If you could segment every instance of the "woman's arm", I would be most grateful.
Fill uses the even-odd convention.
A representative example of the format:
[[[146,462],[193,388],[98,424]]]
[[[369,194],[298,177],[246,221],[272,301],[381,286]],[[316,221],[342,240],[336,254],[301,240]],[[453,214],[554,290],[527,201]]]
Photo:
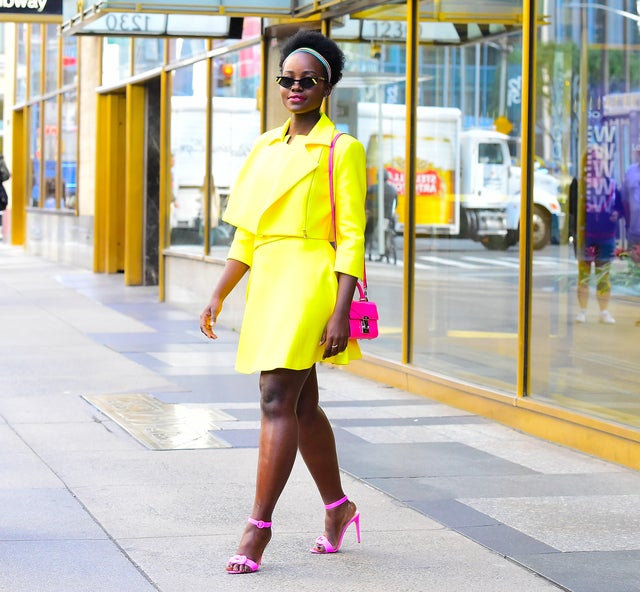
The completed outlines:
[[[212,339],[216,339],[217,335],[213,332],[213,327],[222,308],[223,302],[244,275],[249,268],[247,264],[234,259],[227,259],[223,272],[213,292],[212,297],[200,316],[200,327],[203,334]]]
[[[357,277],[362,277],[364,268],[364,234],[366,223],[365,204],[367,191],[366,180],[366,156],[364,148],[360,142],[349,136],[345,135],[339,138],[335,145],[334,162],[334,190],[336,210],[337,247],[336,252],[335,271]]]
[[[325,349],[323,354],[323,358],[327,358],[335,355],[346,349],[349,337],[349,315],[350,307],[356,285],[357,277],[342,273],[337,273],[338,285],[337,301],[332,314],[324,330],[320,344],[325,344]]]
[[[222,308],[223,302],[251,266],[253,257],[254,234],[237,227],[223,272],[213,292],[212,297],[200,316],[200,329],[208,338],[216,339],[213,327]]]

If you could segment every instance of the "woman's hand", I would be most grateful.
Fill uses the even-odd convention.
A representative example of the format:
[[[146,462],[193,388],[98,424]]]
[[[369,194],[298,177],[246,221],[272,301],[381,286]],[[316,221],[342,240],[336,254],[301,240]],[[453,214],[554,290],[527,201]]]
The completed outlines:
[[[349,337],[349,327],[348,314],[338,314],[334,311],[327,324],[323,333],[320,345],[324,345],[323,359],[329,358],[338,354],[345,350],[347,346]]]
[[[223,303],[225,299],[249,268],[248,265],[236,260],[228,259],[224,269],[208,305],[204,309],[200,316],[200,328],[202,333],[211,339],[218,339],[213,330],[219,314],[221,312]]]
[[[218,316],[222,308],[222,301],[215,297],[213,297],[209,303],[204,309],[200,316],[200,328],[202,333],[207,337],[211,339],[217,339],[217,336],[213,330]]]
[[[338,291],[336,303],[334,310],[324,330],[320,344],[325,346],[323,357],[325,359],[336,355],[344,351],[347,347],[349,336],[349,315],[350,307],[354,292],[357,278],[343,273],[338,273]]]

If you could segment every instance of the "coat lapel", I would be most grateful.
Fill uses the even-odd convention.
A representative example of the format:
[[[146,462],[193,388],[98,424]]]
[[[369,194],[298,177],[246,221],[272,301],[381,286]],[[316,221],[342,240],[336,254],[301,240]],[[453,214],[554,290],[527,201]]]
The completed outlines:
[[[311,133],[305,138],[300,137],[292,146],[283,142],[284,135],[288,129],[289,121],[280,129],[280,133],[273,133],[264,144],[250,155],[234,186],[224,219],[231,224],[242,227],[252,232],[256,232],[261,218],[268,209],[284,195],[298,185],[302,179],[318,167],[321,149],[325,146],[329,146],[335,129],[331,121],[323,114]]]

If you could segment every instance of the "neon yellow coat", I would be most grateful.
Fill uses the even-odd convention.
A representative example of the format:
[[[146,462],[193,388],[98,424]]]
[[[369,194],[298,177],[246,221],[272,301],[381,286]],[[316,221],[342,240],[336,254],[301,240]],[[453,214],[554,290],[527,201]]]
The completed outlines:
[[[336,206],[336,249],[332,248],[333,232],[329,192],[328,167],[329,146],[336,131],[334,124],[323,114],[308,136],[297,135],[287,144],[288,120],[283,126],[261,135],[245,162],[234,185],[223,219],[237,228],[228,257],[243,262],[251,268],[247,293],[247,302],[240,337],[236,366],[238,371],[247,373],[278,368],[304,369],[321,360],[324,347],[319,345],[323,330],[334,309],[337,293],[337,271],[361,278],[364,267],[364,239],[366,184],[366,164],[364,146],[353,137],[344,134],[337,140],[334,151],[334,182]],[[361,356],[356,341],[350,341],[349,348],[327,361],[342,364]]]

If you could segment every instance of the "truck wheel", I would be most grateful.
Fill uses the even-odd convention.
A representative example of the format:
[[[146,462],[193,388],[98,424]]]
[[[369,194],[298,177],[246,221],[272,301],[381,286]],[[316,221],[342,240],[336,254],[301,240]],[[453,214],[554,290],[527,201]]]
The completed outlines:
[[[497,236],[483,236],[480,241],[484,247],[491,251],[507,250],[510,245],[508,238],[505,236]]]
[[[518,229],[511,229],[507,231],[506,240],[507,245],[508,247],[513,246],[517,244],[519,240],[519,226]]]
[[[534,205],[533,218],[533,233],[532,235],[533,249],[538,250],[542,249],[548,245],[551,239],[551,214],[545,209],[538,205]]]

